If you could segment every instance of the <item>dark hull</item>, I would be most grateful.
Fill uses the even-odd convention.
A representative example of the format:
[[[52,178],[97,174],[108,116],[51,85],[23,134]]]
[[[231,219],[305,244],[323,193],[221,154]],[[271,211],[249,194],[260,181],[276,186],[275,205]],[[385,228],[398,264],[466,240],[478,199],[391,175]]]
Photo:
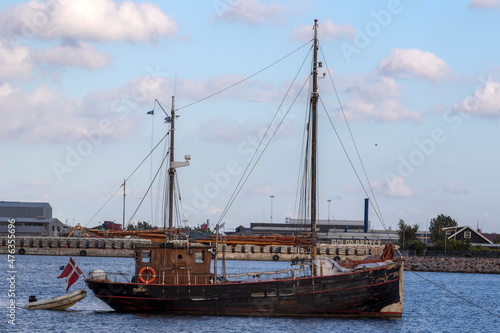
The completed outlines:
[[[118,312],[158,312],[170,314],[207,315],[279,316],[353,316],[400,317],[402,305],[402,264],[397,263],[389,266],[359,272],[311,278],[288,279],[254,282],[193,285],[171,285],[103,282],[89,279],[84,280],[96,296]]]

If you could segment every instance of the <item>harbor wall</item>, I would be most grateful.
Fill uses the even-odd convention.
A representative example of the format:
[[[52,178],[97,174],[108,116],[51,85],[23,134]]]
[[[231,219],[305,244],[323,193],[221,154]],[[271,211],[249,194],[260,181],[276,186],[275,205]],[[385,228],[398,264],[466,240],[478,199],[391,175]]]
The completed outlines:
[[[15,255],[38,255],[61,256],[81,256],[104,257],[133,257],[135,248],[138,244],[151,242],[149,240],[137,239],[115,239],[93,238],[79,238],[57,237],[16,237],[14,244],[9,243],[10,240],[6,237],[0,238],[0,254],[13,254],[9,249],[9,244],[13,250]]]
[[[127,239],[115,238],[111,239],[99,238],[36,237],[22,236],[15,239],[15,255],[44,255],[67,256],[133,257],[136,245],[151,241],[142,239]],[[281,246],[277,245],[265,246],[247,245],[225,246],[219,243],[217,259],[238,260],[263,261],[290,261],[298,257],[299,250],[294,246]],[[318,255],[343,260],[347,259],[360,260],[370,256],[380,256],[383,251],[383,246],[379,245],[355,244],[319,244],[318,249]],[[9,239],[3,236],[0,240],[0,254],[8,254]],[[309,259],[309,254],[304,254],[302,249],[300,259]]]
[[[413,257],[405,258],[405,270],[417,271],[440,272],[467,273],[499,274],[500,274],[500,258],[460,258],[446,257],[442,258],[438,257],[418,257]]]

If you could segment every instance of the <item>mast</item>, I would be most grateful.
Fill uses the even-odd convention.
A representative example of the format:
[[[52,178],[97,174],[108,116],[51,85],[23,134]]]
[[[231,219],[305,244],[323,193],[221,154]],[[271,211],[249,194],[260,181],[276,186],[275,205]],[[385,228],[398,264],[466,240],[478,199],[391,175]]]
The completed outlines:
[[[318,46],[317,33],[317,26],[318,28],[317,20],[315,20],[314,27],[313,65],[312,77],[313,81],[313,89],[311,95],[311,203],[311,237],[312,241],[311,248],[311,260],[315,258],[317,254],[316,215],[316,195],[317,181],[316,177],[317,165],[317,108],[318,96],[317,87],[318,89],[317,80],[318,74],[317,70],[318,66],[317,57]]]
[[[174,136],[175,106],[175,98],[176,97],[172,96],[172,102],[170,122],[171,127],[170,128],[170,156],[169,179],[169,184],[168,207],[168,223],[169,223],[167,231],[167,237],[169,240],[172,239],[173,217],[174,181],[175,181],[174,154]]]
[[[125,213],[126,195],[126,179],[124,179],[123,188],[123,216],[122,225],[122,229],[125,230]]]
[[[173,212],[174,190],[176,168],[182,167],[189,166],[191,157],[190,155],[185,155],[185,161],[183,162],[175,161],[174,156],[174,139],[175,127],[174,123],[176,118],[175,111],[175,96],[172,96],[171,116],[165,118],[166,122],[170,122],[170,149],[169,151],[170,155],[169,178],[168,208],[168,229],[166,230],[166,234],[168,241],[173,239],[172,227],[173,229]],[[166,222],[164,219],[164,229]]]

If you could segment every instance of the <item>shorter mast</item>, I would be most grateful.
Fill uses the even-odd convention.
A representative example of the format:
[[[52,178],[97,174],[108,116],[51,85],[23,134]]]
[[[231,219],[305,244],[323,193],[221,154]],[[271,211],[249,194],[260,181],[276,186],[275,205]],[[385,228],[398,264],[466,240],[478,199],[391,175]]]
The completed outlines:
[[[174,135],[175,107],[175,96],[172,96],[172,102],[170,122],[170,152],[169,150],[170,155],[169,178],[168,208],[168,228],[166,232],[167,237],[168,241],[172,239],[173,217],[173,203],[174,189],[175,173],[176,171],[174,167]],[[166,119],[168,122],[168,117]]]
[[[166,229],[166,235],[168,240],[173,240],[173,212],[174,190],[176,168],[187,166],[189,166],[191,157],[190,155],[185,155],[185,162],[176,162],[174,158],[174,139],[175,127],[174,125],[176,117],[175,112],[175,96],[172,96],[171,116],[165,118],[165,121],[170,123],[170,148],[169,152],[170,156],[170,163],[168,171],[169,175],[168,207],[168,229]],[[164,228],[166,228],[166,222],[164,219]]]
[[[125,214],[126,196],[126,179],[124,179],[123,188],[123,213],[122,228],[123,230],[127,229],[125,227]]]
[[[316,173],[317,169],[317,113],[318,91],[317,78],[318,74],[317,70],[318,66],[317,59],[318,44],[317,35],[317,26],[318,28],[317,20],[315,20],[314,27],[313,65],[312,77],[313,81],[313,88],[310,101],[311,103],[311,203],[311,258],[313,261],[317,254],[317,238],[316,215],[316,209],[317,201],[316,199],[317,183]]]

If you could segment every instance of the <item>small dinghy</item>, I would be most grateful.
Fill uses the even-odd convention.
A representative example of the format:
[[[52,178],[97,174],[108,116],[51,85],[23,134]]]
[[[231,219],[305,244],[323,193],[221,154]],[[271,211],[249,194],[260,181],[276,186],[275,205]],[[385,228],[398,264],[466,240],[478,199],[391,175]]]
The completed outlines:
[[[63,310],[72,306],[85,297],[87,293],[83,288],[78,290],[71,293],[50,299],[37,301],[35,296],[30,296],[30,302],[25,305],[22,309],[33,309],[56,310]]]

